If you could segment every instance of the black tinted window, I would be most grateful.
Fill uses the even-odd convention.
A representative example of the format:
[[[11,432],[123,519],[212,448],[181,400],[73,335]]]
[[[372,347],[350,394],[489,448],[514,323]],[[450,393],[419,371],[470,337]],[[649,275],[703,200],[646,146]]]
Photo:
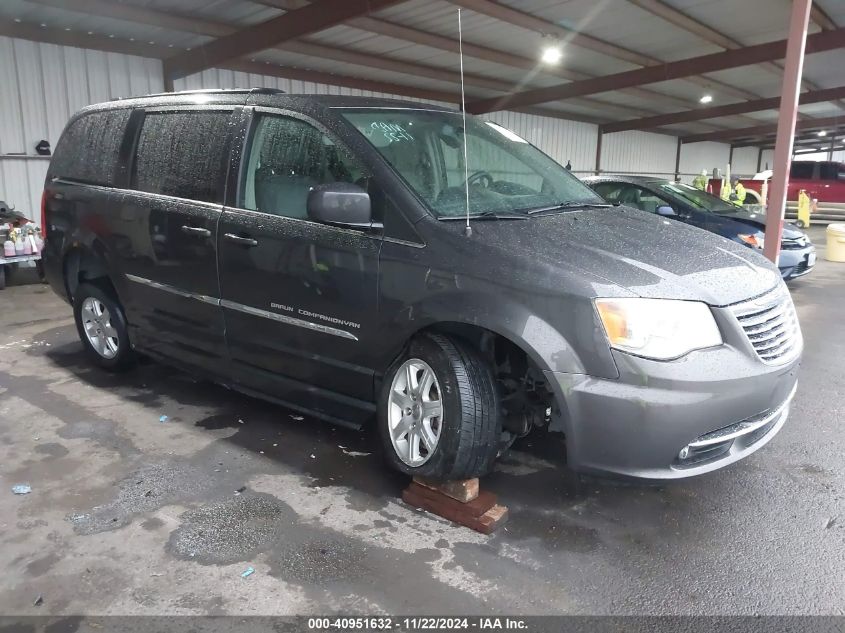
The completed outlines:
[[[796,179],[812,179],[815,165],[815,163],[807,161],[808,162],[793,162],[790,171],[791,178]]]
[[[222,178],[226,164],[227,128],[230,113],[223,111],[189,111],[170,113],[146,113],[138,141],[133,176],[133,187],[142,191],[207,202],[222,202]]]
[[[50,177],[61,177],[93,184],[104,185],[113,185],[119,150],[130,113],[129,108],[91,113],[75,120],[64,131],[57,145],[50,167]]]
[[[344,148],[337,145],[331,138],[315,127],[298,119],[274,116],[264,116],[259,121],[254,131],[242,187],[241,204],[244,208],[294,218],[307,218],[306,204],[308,193],[314,185],[336,182],[354,183],[368,191],[369,181],[364,169]]]
[[[838,163],[820,163],[820,178],[823,180],[838,180],[840,167]]]

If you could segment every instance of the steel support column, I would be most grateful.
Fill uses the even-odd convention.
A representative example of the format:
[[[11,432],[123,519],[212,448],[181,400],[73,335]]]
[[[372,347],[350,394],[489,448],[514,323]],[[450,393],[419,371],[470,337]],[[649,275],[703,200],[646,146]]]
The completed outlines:
[[[680,179],[680,163],[683,143],[682,139],[678,136],[677,143],[676,155],[675,166],[675,180],[677,183]]]
[[[596,150],[595,171],[595,175],[600,175],[601,171],[601,162],[602,148],[603,136],[604,134],[600,126],[598,133]]]
[[[812,0],[793,0],[786,54],[773,167],[774,173],[770,190],[766,218],[764,255],[773,263],[777,263],[781,240],[796,122],[807,34]]]

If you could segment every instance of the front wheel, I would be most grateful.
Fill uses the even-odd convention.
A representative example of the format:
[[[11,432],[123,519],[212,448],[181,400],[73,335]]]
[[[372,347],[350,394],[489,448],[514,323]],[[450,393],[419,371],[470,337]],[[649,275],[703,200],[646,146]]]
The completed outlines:
[[[79,336],[90,359],[103,368],[114,371],[128,368],[134,362],[134,354],[130,344],[126,320],[121,306],[111,292],[91,283],[82,283],[78,287],[74,296],[74,315]]]
[[[390,465],[406,474],[440,480],[466,479],[483,475],[491,470],[498,451],[501,432],[500,405],[495,381],[489,366],[471,346],[443,335],[431,334],[417,338],[411,343],[407,355],[397,361],[386,374],[379,400],[378,423],[380,434]]]

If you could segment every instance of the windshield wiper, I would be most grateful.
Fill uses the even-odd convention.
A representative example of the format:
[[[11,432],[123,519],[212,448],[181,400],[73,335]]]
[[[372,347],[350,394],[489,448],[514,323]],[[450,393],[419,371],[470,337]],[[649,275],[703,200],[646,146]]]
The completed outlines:
[[[540,213],[559,210],[574,209],[609,208],[610,208],[614,205],[603,203],[577,202],[572,201],[554,205],[534,208],[526,210],[527,214],[532,215]]]
[[[527,215],[523,212],[499,211],[488,210],[486,211],[469,215],[470,220],[483,219],[518,219],[523,220],[527,219]],[[460,215],[458,216],[439,216],[439,219],[444,220],[466,220],[467,216],[465,215]]]

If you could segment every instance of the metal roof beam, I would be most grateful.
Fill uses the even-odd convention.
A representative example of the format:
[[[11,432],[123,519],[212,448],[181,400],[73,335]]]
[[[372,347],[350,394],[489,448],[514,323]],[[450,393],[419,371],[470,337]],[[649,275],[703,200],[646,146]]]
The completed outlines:
[[[114,3],[109,0],[28,0],[39,4],[87,14],[126,20],[157,27],[168,28],[199,35],[222,37],[237,31],[236,27],[216,21],[189,17],[160,10]],[[449,70],[348,49],[331,47],[302,40],[294,40],[274,47],[274,49],[403,74],[427,78],[456,85],[460,85],[460,74]],[[466,85],[506,93],[513,89],[513,83],[480,75],[464,74]],[[587,99],[572,103],[594,108],[599,105],[612,115],[624,116],[633,110],[626,106]],[[561,119],[561,111],[533,107],[531,113]],[[595,123],[606,122],[607,118],[569,114],[569,119]],[[290,3],[291,7],[302,0],[279,0]],[[646,115],[646,110],[636,110]]]
[[[171,80],[220,65],[224,62],[275,46],[280,43],[323,30],[373,11],[377,11],[405,0],[322,0],[288,12],[259,24],[247,27],[203,45],[191,51],[182,52],[166,60],[164,66],[165,77]]]
[[[528,90],[501,98],[486,99],[468,103],[467,110],[474,113],[483,113],[508,108],[519,107],[580,96],[587,96],[628,87],[646,85],[726,69],[742,67],[783,58],[786,53],[787,40],[780,40],[761,44],[667,63],[660,66],[644,68],[551,87]],[[809,35],[806,41],[806,55],[845,47],[845,29],[837,29]]]
[[[779,108],[780,97],[769,98],[692,110],[670,114],[658,115],[625,121],[610,123],[604,127],[604,132],[609,133],[630,130],[641,130],[728,116],[762,111]],[[845,98],[845,86],[833,88],[817,90],[807,92],[800,94],[800,105],[826,102]]]
[[[457,39],[366,16],[349,21],[347,25],[361,30],[458,54],[458,44]],[[564,68],[544,68],[535,60],[464,41],[463,52],[466,56],[526,71],[532,75],[539,72],[574,81],[591,79],[590,75]],[[655,91],[633,87],[625,91],[632,95],[653,101],[657,100],[662,103],[680,105],[684,107],[688,105],[688,101],[676,97],[665,95]],[[605,103],[597,99],[592,103],[600,108]]]
[[[456,4],[480,14],[542,34],[550,34],[560,38],[566,45],[572,44],[623,61],[640,66],[654,66],[664,64],[662,60],[616,45],[612,43],[557,24],[523,11],[489,0],[449,0],[452,4]],[[723,93],[743,99],[756,98],[758,95],[734,87],[716,80],[692,77],[688,80],[699,85],[714,86]]]
[[[686,136],[682,138],[684,143],[691,143],[707,141],[721,141],[759,137],[777,133],[777,123],[741,128]],[[835,126],[845,125],[845,116],[830,117],[801,121],[796,123],[796,130],[820,130]]]
[[[461,101],[459,93],[329,73],[245,60],[232,60],[218,65],[222,69],[340,86],[356,89],[393,94],[400,96],[457,104]],[[0,19],[0,35],[26,40],[144,57],[161,60],[172,54],[172,49],[144,43],[134,42],[98,35],[89,35],[79,32],[50,28],[43,28],[35,25]],[[586,116],[570,112],[540,108],[523,108],[516,111],[535,115],[599,125],[608,121],[603,118]]]
[[[817,1],[814,1],[811,9],[811,13],[810,17],[811,21],[821,28],[823,30],[833,30],[837,28],[837,26],[834,22],[819,5]]]
[[[138,23],[200,35],[220,38],[236,32],[237,28],[225,23],[113,2],[109,0],[28,0],[34,3],[87,14],[131,21]],[[274,47],[274,49],[333,60],[383,70],[419,76],[450,83],[460,83],[459,73],[411,62],[407,62],[351,50],[320,45],[299,40],[294,40]],[[467,74],[464,79],[468,85],[504,92],[512,89],[512,84],[497,79]]]
[[[157,59],[163,59],[167,54],[172,54],[172,50],[140,42],[130,42],[96,34],[88,35],[83,32],[41,27],[34,24],[20,23],[10,20],[0,19],[0,36],[4,36],[26,40],[60,45],[84,49],[96,50]]]
[[[708,42],[728,50],[742,48],[742,44],[668,4],[663,0],[627,0],[651,14],[661,18],[677,27],[696,35]],[[783,68],[778,62],[766,62],[760,65],[780,77],[783,73]],[[816,90],[820,87],[805,79],[802,84],[806,90]],[[845,109],[845,105],[838,104],[841,108]]]

